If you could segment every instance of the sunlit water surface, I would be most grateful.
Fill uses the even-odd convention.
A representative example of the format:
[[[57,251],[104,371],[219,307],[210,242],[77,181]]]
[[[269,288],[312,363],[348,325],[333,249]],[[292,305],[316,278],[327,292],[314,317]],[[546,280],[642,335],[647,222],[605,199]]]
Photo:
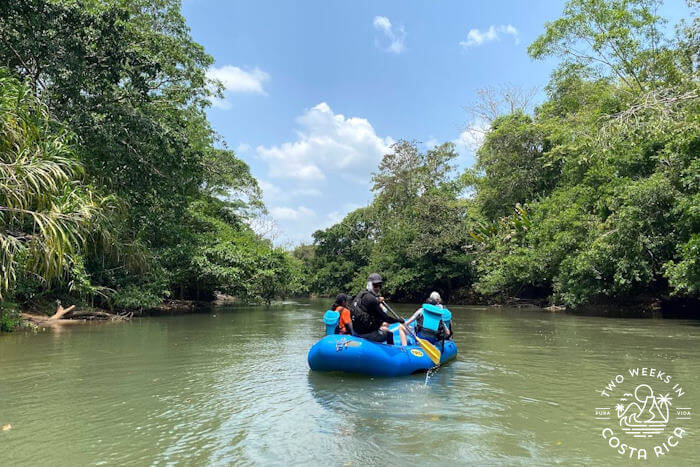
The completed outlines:
[[[428,377],[424,374],[392,379],[310,372],[306,360],[307,350],[324,333],[320,319],[327,302],[286,302],[275,306],[221,308],[194,314],[136,319],[128,323],[72,326],[53,331],[0,335],[0,424],[13,427],[0,432],[0,465],[295,464],[332,465],[394,464],[535,464],[595,465],[639,462],[617,453],[600,435],[606,422],[595,419],[594,409],[604,402],[599,391],[616,375],[637,367],[658,367],[672,376],[686,392],[675,405],[700,409],[700,327],[695,321],[611,319],[493,308],[451,307],[459,353],[457,360]],[[700,465],[697,419],[683,420],[687,435],[658,460],[650,451],[648,463],[663,462],[668,465]],[[396,307],[404,316],[416,308],[407,305]]]

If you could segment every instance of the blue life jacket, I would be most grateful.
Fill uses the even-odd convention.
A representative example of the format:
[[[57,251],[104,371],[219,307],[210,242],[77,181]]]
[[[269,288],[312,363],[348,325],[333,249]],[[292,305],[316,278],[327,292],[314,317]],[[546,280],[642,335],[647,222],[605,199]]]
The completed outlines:
[[[326,327],[326,335],[334,334],[340,318],[340,313],[336,311],[329,310],[325,312],[323,317],[323,321]]]
[[[423,318],[422,327],[430,331],[437,333],[440,323],[441,319],[442,320],[444,309],[438,306],[425,303],[422,306],[422,310]]]
[[[450,332],[452,332],[451,323],[452,316],[451,312],[447,309],[443,307],[443,314],[442,319],[446,328],[450,330]]]

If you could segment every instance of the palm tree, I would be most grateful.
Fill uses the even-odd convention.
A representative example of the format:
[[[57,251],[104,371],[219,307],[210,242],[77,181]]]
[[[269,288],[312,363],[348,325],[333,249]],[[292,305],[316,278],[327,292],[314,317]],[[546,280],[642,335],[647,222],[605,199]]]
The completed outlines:
[[[74,156],[71,133],[59,128],[50,118],[47,109],[27,87],[0,68],[0,300],[11,290],[20,269],[47,282],[63,273],[73,257],[85,243],[86,239],[101,223],[109,199],[97,197],[94,191],[81,180],[82,168]]]

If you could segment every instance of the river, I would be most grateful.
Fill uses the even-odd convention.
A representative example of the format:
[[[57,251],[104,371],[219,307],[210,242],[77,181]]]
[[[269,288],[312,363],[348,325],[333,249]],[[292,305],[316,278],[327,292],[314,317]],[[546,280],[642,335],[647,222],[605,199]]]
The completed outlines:
[[[676,407],[700,409],[700,322],[687,320],[615,319],[485,307],[451,307],[459,353],[457,360],[433,373],[390,379],[310,372],[306,360],[307,349],[324,333],[321,318],[326,302],[301,300],[272,306],[218,308],[193,314],[141,318],[125,323],[64,326],[57,330],[0,335],[0,425],[12,425],[0,433],[0,464],[11,465],[306,464],[310,465],[419,464],[546,464],[588,465],[637,463],[638,450],[631,461],[628,450],[620,455],[601,434],[606,425],[618,437],[619,421],[596,419],[595,408],[613,407],[617,400],[600,394],[617,374],[635,385],[629,369],[653,368],[663,376],[649,379],[658,393],[671,391],[672,421],[654,443],[666,442],[674,427],[682,424],[685,434],[673,438],[661,457],[648,450],[646,462],[673,465],[700,465],[697,419],[692,411],[680,421]],[[395,309],[407,316],[416,306],[398,305]],[[681,395],[671,389],[675,383],[682,387]]]

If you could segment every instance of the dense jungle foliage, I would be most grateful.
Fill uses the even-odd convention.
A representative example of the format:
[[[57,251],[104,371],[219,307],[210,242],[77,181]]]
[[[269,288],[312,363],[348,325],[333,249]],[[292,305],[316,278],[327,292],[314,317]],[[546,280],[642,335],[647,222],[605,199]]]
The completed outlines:
[[[264,212],[261,192],[247,165],[223,147],[207,120],[205,110],[221,86],[206,79],[206,70],[214,61],[190,36],[177,0],[96,1],[30,0],[0,3],[0,199],[0,302],[9,323],[9,309],[63,298],[118,309],[143,309],[159,305],[164,298],[210,299],[216,290],[255,302],[296,292],[301,263],[289,253],[254,234],[247,222]]]
[[[700,290],[700,104],[698,89],[700,34],[696,2],[687,4],[694,13],[689,20],[678,25],[672,38],[666,37],[667,23],[655,14],[658,2],[645,0],[570,0],[561,18],[546,25],[545,31],[527,50],[534,59],[556,56],[562,59],[546,88],[546,99],[531,112],[511,100],[506,111],[492,116],[476,157],[475,166],[458,175],[451,165],[457,155],[449,143],[420,154],[416,143],[401,142],[384,158],[374,178],[374,199],[370,206],[351,213],[339,224],[315,233],[313,245],[299,248],[296,253],[312,278],[311,290],[321,293],[360,290],[368,271],[378,271],[386,276],[386,291],[395,299],[421,300],[434,288],[453,300],[469,300],[476,293],[493,301],[511,297],[538,298],[573,307],[602,300],[620,302],[639,297],[698,297]],[[480,107],[493,110],[499,102],[490,99]]]

